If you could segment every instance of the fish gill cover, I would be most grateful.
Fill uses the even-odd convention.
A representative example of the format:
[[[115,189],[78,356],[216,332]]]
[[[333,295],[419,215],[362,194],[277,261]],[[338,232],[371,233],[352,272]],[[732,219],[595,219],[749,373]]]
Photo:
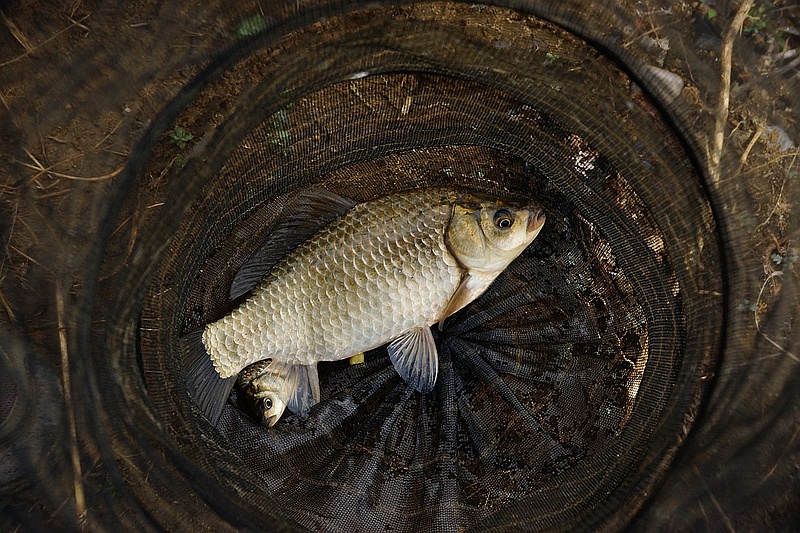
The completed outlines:
[[[0,282],[3,323],[0,332],[0,523],[5,530],[53,527],[135,530],[544,531],[790,527],[798,520],[798,381],[793,300],[796,175],[796,86],[797,13],[788,4],[501,2],[491,5],[454,2],[330,2],[248,3],[133,3],[125,8],[82,2],[63,12],[48,7],[36,21],[18,4],[3,9],[2,103],[9,111],[2,139],[4,257]],[[181,337],[229,314],[248,294],[239,272],[280,259],[262,251],[277,241],[289,252],[314,231],[285,223],[318,212],[320,228],[339,215],[309,207],[309,191],[321,191],[359,205],[391,194],[441,186],[543,206],[548,218],[540,234],[479,298],[432,330],[439,357],[436,384],[431,392],[418,393],[395,372],[385,346],[366,352],[363,364],[340,361],[319,363],[319,399],[305,417],[287,411],[273,427],[262,426],[243,390],[234,387],[217,420],[209,420],[188,391]],[[724,80],[733,58],[734,85]],[[65,29],[47,37],[41,27]]]

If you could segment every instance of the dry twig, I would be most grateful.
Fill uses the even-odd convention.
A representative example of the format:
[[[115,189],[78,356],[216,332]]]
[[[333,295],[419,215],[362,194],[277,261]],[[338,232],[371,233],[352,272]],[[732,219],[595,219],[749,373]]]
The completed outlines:
[[[720,55],[721,79],[720,96],[715,115],[715,123],[712,149],[711,154],[711,173],[712,181],[716,183],[720,182],[721,172],[720,166],[724,143],[725,124],[727,120],[730,98],[732,52],[734,41],[741,31],[744,22],[755,0],[743,0],[723,40]]]
[[[68,180],[89,182],[102,181],[113,178],[123,170],[124,165],[107,174],[94,177],[83,177],[66,174],[53,171],[52,169],[58,166],[78,158],[83,157],[83,154],[76,154],[55,164],[45,167],[31,152],[24,148],[25,152],[34,164],[24,162],[20,162],[21,165],[29,169],[37,171],[37,173],[30,179],[35,180],[45,174],[66,179]]]
[[[62,380],[66,411],[70,434],[70,453],[73,470],[73,487],[78,523],[82,522],[85,517],[86,508],[77,435],[77,430],[72,398],[67,333],[65,319],[65,311],[61,279],[56,277],[56,310],[57,314],[59,343],[61,354]]]
[[[0,16],[11,34],[19,43],[25,51],[25,52],[29,54],[33,52],[35,48],[30,42],[25,35],[16,25],[11,19],[6,16],[4,12],[0,9]]]
[[[44,45],[55,39],[63,33],[75,26],[81,23],[89,17],[88,14],[83,17],[77,21],[73,21],[73,23],[68,26],[57,32],[37,46],[33,47],[31,50],[27,50],[22,54],[7,61],[0,64],[0,68],[20,60],[35,52]]]
[[[773,340],[768,336],[762,332],[761,333],[765,340],[766,340],[775,347],[779,349],[780,351],[784,353],[793,360],[798,363],[800,363],[800,358],[796,355],[790,351],[781,346]]]
[[[758,312],[763,295],[766,288],[769,282],[772,281],[773,285],[773,293],[777,293],[778,289],[775,285],[775,281],[774,278],[783,276],[783,271],[772,271],[766,278],[763,283],[758,295],[755,305],[754,314],[755,324],[757,329],[760,330],[760,325],[758,317]]]
[[[758,141],[765,130],[764,125],[758,125],[757,130],[751,138],[740,159],[739,173],[745,165],[749,156],[749,155],[757,141]]]

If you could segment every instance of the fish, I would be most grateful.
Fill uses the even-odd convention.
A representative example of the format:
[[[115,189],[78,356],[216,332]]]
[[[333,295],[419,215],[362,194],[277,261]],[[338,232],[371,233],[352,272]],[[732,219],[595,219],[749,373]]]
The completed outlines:
[[[458,188],[441,187],[413,189],[358,203],[330,192],[311,193],[315,203],[329,214],[340,209],[342,213],[281,257],[233,312],[180,339],[187,363],[186,390],[211,423],[216,425],[238,375],[248,369],[239,383],[258,402],[264,424],[272,427],[287,409],[302,416],[320,399],[317,362],[341,360],[385,345],[394,368],[410,387],[424,394],[434,389],[438,373],[438,354],[431,327],[438,323],[441,330],[445,320],[482,294],[505,268],[533,242],[546,222],[545,210],[534,201],[517,202]],[[254,269],[245,266],[231,290],[232,297],[252,280]],[[257,254],[259,265],[276,251]],[[304,221],[287,220],[287,227],[299,227]],[[277,249],[285,239],[275,238]],[[313,217],[311,212],[297,216]]]
[[[236,384],[250,401],[252,406],[259,416],[262,424],[271,428],[281,417],[288,404],[293,406],[291,410],[306,418],[311,407],[319,401],[319,384],[316,373],[309,373],[307,366],[294,365],[269,359],[265,359],[247,366],[239,373]],[[306,395],[298,395],[305,391]]]

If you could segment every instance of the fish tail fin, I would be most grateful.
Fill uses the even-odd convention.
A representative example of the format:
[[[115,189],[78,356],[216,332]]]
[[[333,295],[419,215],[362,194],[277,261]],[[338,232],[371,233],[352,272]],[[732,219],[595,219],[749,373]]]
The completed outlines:
[[[236,380],[235,376],[226,379],[221,377],[214,366],[210,356],[206,351],[202,341],[203,329],[181,336],[180,344],[183,361],[186,372],[186,385],[189,395],[213,425],[217,424]]]

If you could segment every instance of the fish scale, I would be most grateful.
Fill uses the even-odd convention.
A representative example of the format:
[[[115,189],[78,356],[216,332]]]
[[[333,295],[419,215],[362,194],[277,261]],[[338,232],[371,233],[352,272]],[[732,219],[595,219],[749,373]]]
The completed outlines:
[[[344,358],[384,344],[387,340],[412,327],[436,322],[465,273],[445,245],[445,234],[450,216],[454,192],[443,189],[423,189],[411,193],[390,196],[354,207],[350,212],[321,230],[273,268],[242,306],[224,318],[207,326],[203,334],[203,342],[221,378],[233,377],[247,365],[266,358],[301,365]]]

